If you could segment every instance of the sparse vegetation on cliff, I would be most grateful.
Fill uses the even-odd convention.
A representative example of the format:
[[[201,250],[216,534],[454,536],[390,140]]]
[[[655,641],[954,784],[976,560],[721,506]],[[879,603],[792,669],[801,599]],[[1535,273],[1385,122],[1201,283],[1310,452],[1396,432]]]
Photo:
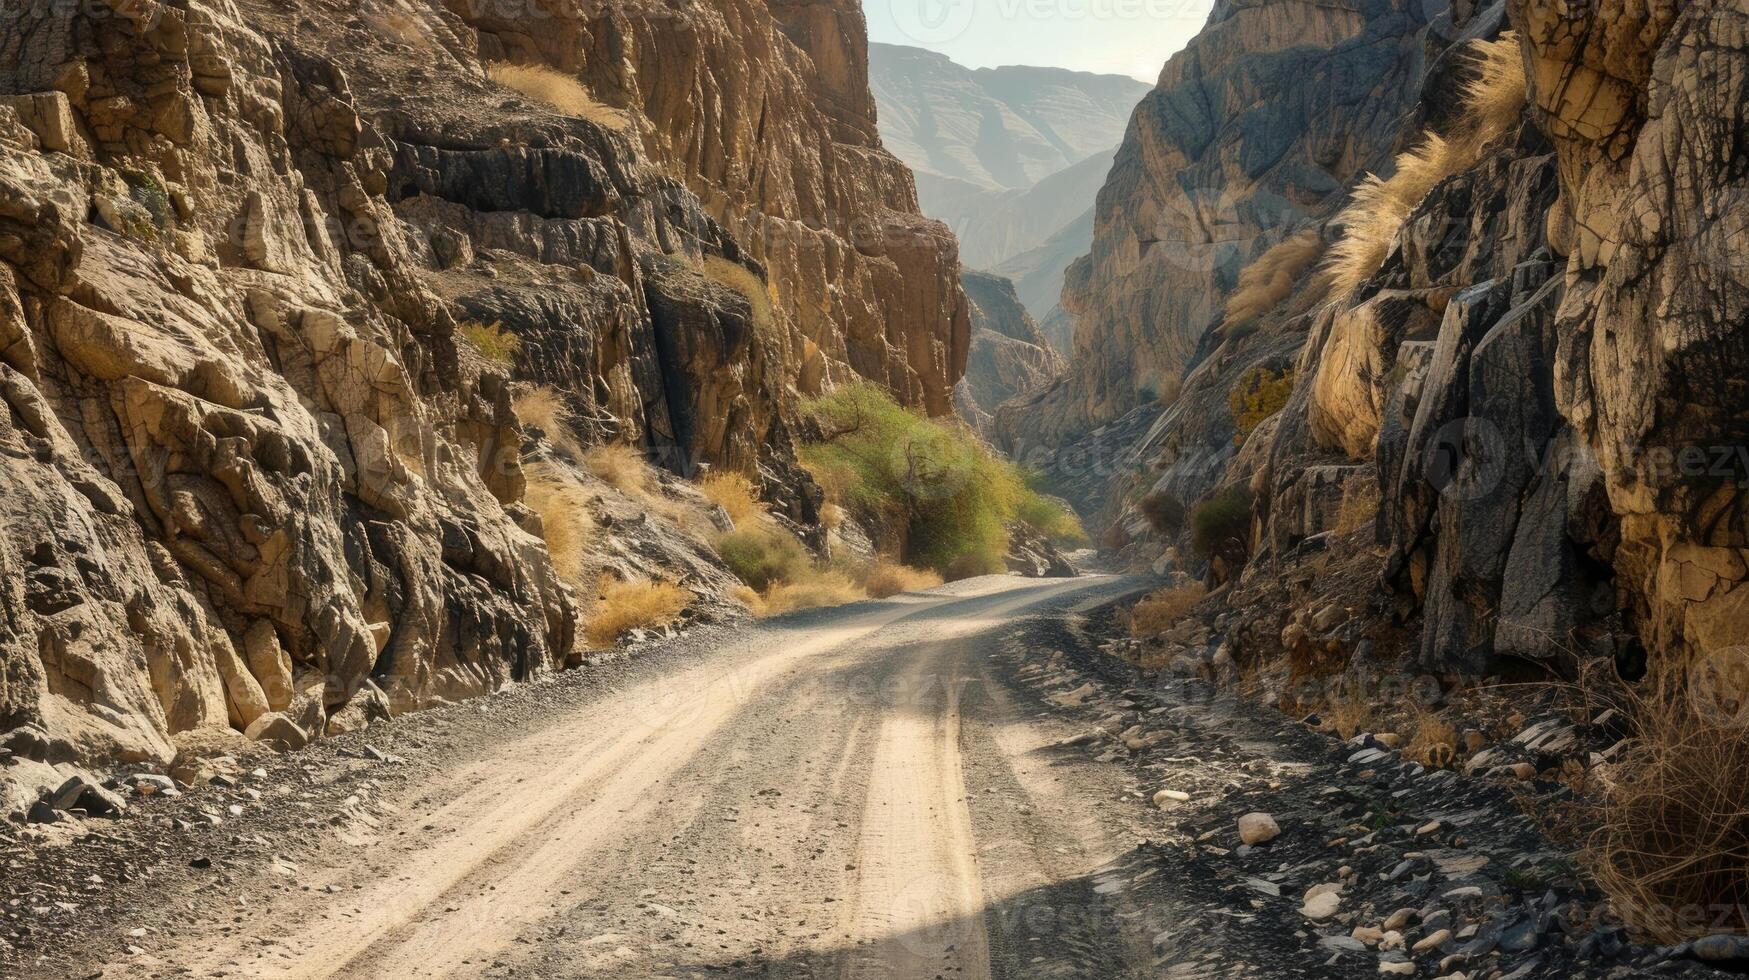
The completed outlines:
[[[490,79],[513,89],[528,97],[549,105],[565,114],[582,118],[611,129],[620,130],[629,126],[629,118],[624,111],[604,105],[593,98],[576,78],[546,66],[498,62],[487,65],[487,74]]]
[[[521,348],[521,338],[507,330],[498,321],[488,324],[475,321],[467,321],[457,325],[457,332],[485,358],[494,362],[506,365],[512,364]]]
[[[702,273],[719,284],[744,296],[750,304],[754,329],[763,335],[769,335],[775,323],[773,309],[772,296],[768,284],[752,271],[744,266],[719,256],[706,255],[699,268]]]
[[[1233,415],[1236,429],[1235,442],[1242,443],[1261,424],[1284,408],[1293,390],[1294,374],[1292,368],[1276,371],[1260,366],[1243,375],[1228,396],[1228,403]]]
[[[1486,146],[1518,122],[1526,101],[1527,83],[1517,34],[1507,32],[1497,40],[1480,44],[1474,66],[1475,76],[1463,89],[1463,110],[1448,134],[1428,132],[1417,146],[1396,158],[1394,175],[1384,178],[1369,174],[1353,192],[1351,203],[1338,220],[1344,231],[1343,237],[1331,248],[1326,270],[1337,295],[1348,295],[1378,272],[1389,253],[1391,242],[1415,206],[1441,181],[1475,164]]]
[[[1198,505],[1191,514],[1192,547],[1199,557],[1209,560],[1220,558],[1232,568],[1240,567],[1249,555],[1253,500],[1250,491],[1235,487],[1219,491]]]
[[[638,449],[621,443],[611,443],[594,447],[586,454],[585,465],[598,478],[627,494],[637,496],[647,496],[652,475],[650,466]]]
[[[594,524],[589,509],[587,496],[579,485],[552,468],[544,465],[529,468],[526,473],[525,503],[540,516],[542,529],[556,572],[572,587],[582,587],[590,539]]]
[[[1325,243],[1321,234],[1314,228],[1289,237],[1271,247],[1241,272],[1237,286],[1227,301],[1224,310],[1223,329],[1230,330],[1258,318],[1292,294],[1304,273],[1324,255]]]
[[[955,579],[1005,570],[1009,523],[1019,521],[1061,541],[1085,540],[1077,521],[1060,506],[1031,489],[1019,468],[997,457],[967,429],[952,422],[933,420],[901,407],[873,384],[846,385],[803,406],[820,432],[820,440],[803,448],[804,459],[842,506],[903,530],[903,561]]]
[[[550,386],[534,385],[521,388],[512,401],[513,411],[524,426],[536,429],[553,445],[579,459],[584,453],[572,425],[572,415],[563,395]]]

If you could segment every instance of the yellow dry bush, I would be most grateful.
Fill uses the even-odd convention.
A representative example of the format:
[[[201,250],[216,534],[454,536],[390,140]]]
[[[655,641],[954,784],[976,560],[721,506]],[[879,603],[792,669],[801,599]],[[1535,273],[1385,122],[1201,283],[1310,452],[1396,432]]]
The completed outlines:
[[[573,587],[582,587],[587,563],[588,545],[594,526],[587,493],[579,485],[544,464],[527,468],[525,501],[541,518],[543,533],[557,573]]]
[[[1291,236],[1271,247],[1241,272],[1237,286],[1225,305],[1223,326],[1238,325],[1262,316],[1291,295],[1302,274],[1324,254],[1325,244],[1320,233],[1314,229]]]
[[[881,558],[864,575],[864,588],[870,597],[886,598],[904,593],[937,587],[943,584],[942,576],[934,571],[913,568]]]
[[[610,646],[632,629],[650,629],[668,624],[678,617],[690,601],[689,593],[672,583],[643,579],[615,580],[605,577],[601,581],[600,598],[586,621],[585,637],[594,648]]]
[[[1130,612],[1130,629],[1133,636],[1143,638],[1159,636],[1178,624],[1206,595],[1206,589],[1199,582],[1162,589],[1149,595],[1137,603]]]
[[[1322,720],[1326,726],[1344,739],[1349,739],[1373,728],[1374,716],[1373,702],[1363,695],[1345,692],[1330,699],[1322,713]]]
[[[1259,425],[1279,412],[1285,407],[1292,393],[1295,375],[1291,368],[1278,372],[1259,366],[1245,373],[1229,393],[1228,401],[1236,427],[1235,442],[1242,444]]]
[[[569,411],[561,395],[549,386],[537,385],[523,388],[512,399],[513,411],[521,422],[549,433],[561,431],[568,426]]]
[[[1518,122],[1526,102],[1527,84],[1517,35],[1508,31],[1496,41],[1480,45],[1475,60],[1475,77],[1465,86],[1462,110],[1449,138],[1430,132],[1421,144],[1396,159],[1396,171],[1388,180],[1369,174],[1354,191],[1350,205],[1338,219],[1345,229],[1344,238],[1332,247],[1325,267],[1336,294],[1347,296],[1379,271],[1388,255],[1391,243],[1411,212],[1439,182],[1476,164],[1486,146]]]
[[[1351,488],[1345,492],[1341,506],[1338,512],[1335,530],[1339,535],[1347,535],[1365,529],[1374,527],[1381,503],[1381,499],[1377,486],[1369,483],[1365,486]]]
[[[710,475],[699,483],[699,489],[714,503],[723,508],[737,527],[758,520],[766,514],[764,506],[759,502],[753,481],[742,473],[724,472]]]
[[[546,66],[497,62],[487,66],[489,79],[513,89],[530,98],[547,104],[567,115],[582,118],[607,128],[621,130],[629,126],[629,118],[624,111],[604,105],[592,98],[582,84],[574,77]]]
[[[760,608],[755,611],[757,615],[772,616],[809,609],[836,606],[858,601],[867,597],[865,592],[846,576],[838,572],[822,571],[795,582],[781,582],[774,585],[762,596]]]
[[[572,411],[561,394],[549,386],[535,385],[522,388],[512,399],[512,409],[521,423],[539,430],[550,443],[579,458],[583,453],[572,425]]]
[[[457,332],[466,340],[485,358],[506,365],[512,364],[521,348],[521,337],[504,329],[499,321],[487,324],[476,321],[465,321],[457,325]]]
[[[750,304],[754,328],[762,336],[769,336],[774,323],[773,305],[771,293],[767,283],[746,267],[719,256],[706,255],[699,269],[713,281],[746,297]]]
[[[1415,709],[1414,730],[1402,753],[1404,758],[1420,764],[1436,768],[1444,768],[1453,762],[1459,740],[1459,735],[1454,725],[1436,713],[1418,705]]]
[[[1749,927],[1749,779],[1749,659],[1728,651],[1691,665],[1668,664],[1636,687],[1619,692],[1618,710],[1631,722],[1630,740],[1604,770],[1600,797],[1582,808],[1574,825],[1593,828],[1580,857],[1623,920],[1662,942],[1673,943],[1711,932],[1742,932]]]
[[[591,448],[585,458],[585,464],[595,476],[625,493],[636,496],[648,496],[652,473],[650,465],[639,451],[633,447],[619,443],[612,443]]]
[[[846,518],[846,514],[842,507],[835,503],[828,501],[822,505],[820,512],[820,524],[829,530],[834,530],[842,526]]]

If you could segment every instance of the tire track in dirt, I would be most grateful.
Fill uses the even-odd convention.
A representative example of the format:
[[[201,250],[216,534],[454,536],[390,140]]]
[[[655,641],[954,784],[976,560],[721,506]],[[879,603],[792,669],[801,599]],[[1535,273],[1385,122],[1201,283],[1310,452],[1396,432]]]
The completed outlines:
[[[842,975],[848,980],[947,976],[984,980],[990,977],[989,947],[983,924],[984,892],[960,759],[960,698],[965,679],[947,643],[933,643],[908,650],[897,688],[911,694],[889,714],[882,727],[865,802],[858,853],[860,872],[848,930],[852,947],[846,956]]]

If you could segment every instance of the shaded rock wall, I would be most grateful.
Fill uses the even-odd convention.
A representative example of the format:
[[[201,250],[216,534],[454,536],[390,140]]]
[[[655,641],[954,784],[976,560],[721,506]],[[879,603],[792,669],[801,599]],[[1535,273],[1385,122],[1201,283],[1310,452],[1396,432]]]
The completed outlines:
[[[967,371],[955,393],[960,417],[986,437],[990,434],[991,411],[1003,402],[1045,384],[1061,371],[1063,364],[1019,300],[1011,282],[998,276],[966,270],[962,272],[962,282],[972,305],[973,340]]]
[[[1350,295],[1324,301],[1315,277],[1306,277],[1254,330],[1209,334],[1179,399],[1145,438],[1161,446],[1146,490],[1192,500],[1212,486],[1249,484],[1257,499],[1250,577],[1266,576],[1321,548],[1383,548],[1380,582],[1399,620],[1419,628],[1418,664],[1439,672],[1489,672],[1507,656],[1567,666],[1589,656],[1612,656],[1630,673],[1652,658],[1730,656],[1749,631],[1745,565],[1749,397],[1739,381],[1749,339],[1744,131],[1748,15],[1731,3],[1619,5],[1570,11],[1513,1],[1469,12],[1431,63],[1400,142],[1449,124],[1462,90],[1466,44],[1514,28],[1529,77],[1523,121],[1415,205],[1376,276]],[[1297,383],[1285,409],[1234,450],[1200,412],[1177,410],[1186,398],[1220,415],[1212,393],[1198,394],[1212,369],[1217,391],[1292,344]],[[1127,533],[1151,534],[1137,507],[1119,518]]]
[[[807,394],[851,373],[886,384],[904,402],[940,416],[951,411],[951,389],[964,370],[969,344],[969,311],[957,282],[957,247],[947,227],[919,216],[912,174],[879,144],[868,80],[866,29],[860,7],[846,0],[776,4],[726,0],[640,15],[637,7],[578,7],[558,0],[536,0],[541,18],[513,17],[490,6],[455,2],[455,9],[479,30],[482,57],[545,64],[580,76],[597,99],[636,111],[638,139],[766,273],[786,335],[780,354]]]
[[[1218,2],[1203,33],[1167,63],[1156,87],[1138,106],[1097,204],[1092,252],[1071,266],[1065,276],[1062,307],[1075,318],[1072,369],[1058,385],[998,420],[998,436],[1010,449],[1061,444],[1151,399],[1170,399],[1243,267],[1269,247],[1329,210],[1360,174],[1385,162],[1411,109],[1424,65],[1425,4],[1376,0],[1332,2]]]

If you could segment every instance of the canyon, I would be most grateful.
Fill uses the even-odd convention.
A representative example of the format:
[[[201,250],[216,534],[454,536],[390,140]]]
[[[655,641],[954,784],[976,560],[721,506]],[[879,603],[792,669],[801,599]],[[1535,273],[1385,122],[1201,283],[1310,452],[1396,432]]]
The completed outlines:
[[[93,975],[562,975],[1708,977],[1749,964],[1743,896],[1749,682],[1749,15],[1738,1],[1215,0],[1204,29],[1146,82],[1034,67],[969,70],[927,50],[868,44],[864,8],[851,0],[473,4],[456,0],[96,0],[15,5],[0,19],[0,825],[0,965],[23,976]],[[1687,907],[1736,909],[1697,924]]]

